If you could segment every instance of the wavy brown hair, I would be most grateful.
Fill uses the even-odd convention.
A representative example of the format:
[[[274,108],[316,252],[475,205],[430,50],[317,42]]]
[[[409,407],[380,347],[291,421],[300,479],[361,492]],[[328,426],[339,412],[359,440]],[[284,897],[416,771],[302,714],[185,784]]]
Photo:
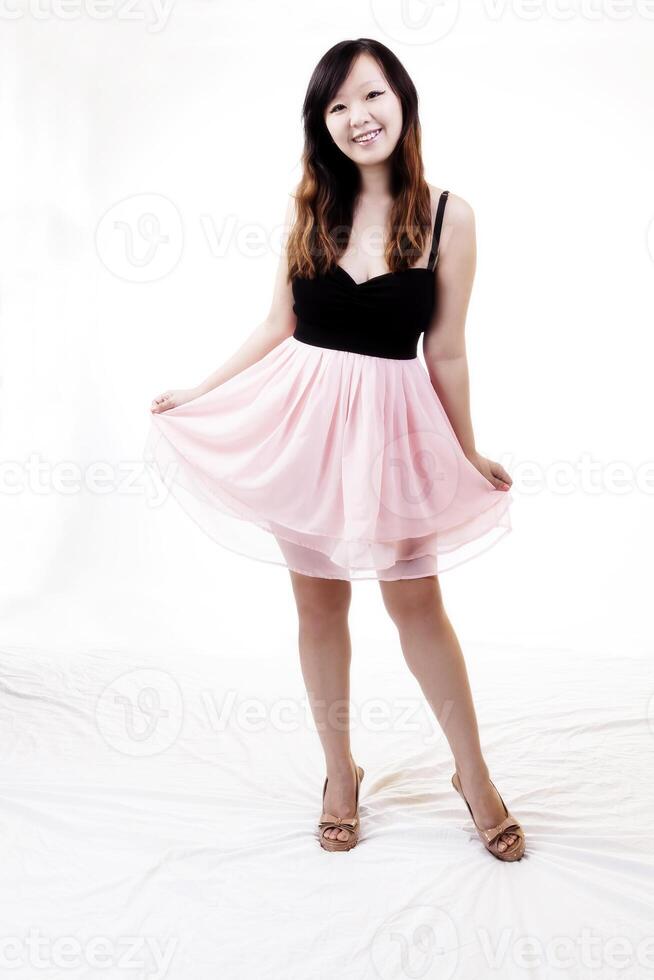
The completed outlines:
[[[313,71],[303,103],[302,116],[305,139],[302,158],[303,172],[294,196],[296,217],[287,241],[288,279],[298,276],[310,278],[332,269],[348,244],[356,198],[360,190],[360,174],[356,165],[335,145],[324,119],[324,111],[346,77],[355,58],[364,51],[374,57],[388,83],[401,102],[403,118],[402,130],[391,158],[391,190],[394,200],[390,217],[391,233],[385,251],[385,259],[391,273],[410,268],[423,252],[431,232],[431,200],[429,187],[424,177],[421,150],[421,129],[418,114],[418,95],[410,76],[394,53],[379,41],[368,38],[340,41],[324,54]]]

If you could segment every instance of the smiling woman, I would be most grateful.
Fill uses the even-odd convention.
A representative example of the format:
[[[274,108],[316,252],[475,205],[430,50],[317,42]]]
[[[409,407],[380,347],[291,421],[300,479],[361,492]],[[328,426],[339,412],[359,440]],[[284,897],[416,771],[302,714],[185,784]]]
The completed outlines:
[[[442,242],[447,236],[461,304],[471,283],[465,244],[460,260],[454,252],[467,237],[465,201],[429,185],[422,176],[417,98],[413,82],[393,53],[375,41],[337,44],[316,67],[304,100],[304,172],[287,217],[288,234],[269,323],[279,333],[266,352],[238,370],[207,379],[193,397],[155,407],[147,454],[162,475],[176,472],[169,489],[215,541],[249,557],[281,565],[298,574],[347,581],[371,578],[386,582],[440,574],[486,549],[510,530],[508,476],[498,465],[478,460],[469,431],[455,429],[429,375],[417,357],[420,336],[429,333],[434,377],[441,344],[449,362],[458,345],[448,338],[460,320],[438,262]],[[373,229],[381,230],[377,252],[368,246]]]
[[[456,660],[455,640],[443,614],[435,622],[432,613],[441,601],[436,576],[482,552],[509,531],[510,477],[500,465],[481,456],[474,447],[467,400],[463,330],[474,270],[474,225],[467,202],[423,179],[416,88],[396,56],[377,41],[361,39],[334,45],[316,66],[305,97],[303,173],[287,215],[289,234],[280,263],[271,310],[261,329],[226,366],[213,374],[193,393],[171,393],[155,400],[148,456],[163,474],[175,470],[170,488],[198,523],[221,544],[250,557],[288,567],[298,607],[303,664],[323,705],[347,686],[347,649],[340,641],[351,580],[378,579],[389,611],[399,609],[403,623],[416,616],[403,645],[408,652],[433,629],[444,631],[438,643],[441,654]],[[331,779],[324,784],[320,844],[329,850],[348,850],[357,843],[359,817],[335,817],[336,807],[355,807],[363,769],[354,765],[346,738],[319,718]],[[474,734],[474,712],[462,676],[451,695],[457,710],[448,733],[466,792],[471,788],[482,819],[496,824],[507,815],[489,782],[471,783],[468,774],[484,772]],[[519,827],[511,822],[498,831],[494,855],[515,861],[523,853]],[[422,333],[430,337],[425,352],[429,373],[418,359],[417,344]],[[379,251],[368,248],[369,232],[381,229]],[[337,662],[333,687],[325,664]],[[325,648],[316,637],[332,637]]]

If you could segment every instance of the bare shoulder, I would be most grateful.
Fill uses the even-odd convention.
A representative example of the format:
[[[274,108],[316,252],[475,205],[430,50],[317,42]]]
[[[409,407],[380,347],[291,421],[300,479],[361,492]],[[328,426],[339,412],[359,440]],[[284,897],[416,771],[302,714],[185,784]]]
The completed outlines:
[[[475,215],[472,206],[467,200],[453,192],[449,190],[444,215],[444,226],[448,224],[457,228],[467,229],[474,229]],[[443,190],[445,190],[428,183],[431,194],[433,211],[435,212]]]
[[[448,269],[458,273],[462,263],[468,263],[474,266],[476,253],[476,237],[475,214],[473,208],[466,199],[450,191],[448,195],[444,213],[440,239],[440,258],[438,263],[443,274]],[[440,199],[442,189],[429,185],[432,195],[436,202]]]

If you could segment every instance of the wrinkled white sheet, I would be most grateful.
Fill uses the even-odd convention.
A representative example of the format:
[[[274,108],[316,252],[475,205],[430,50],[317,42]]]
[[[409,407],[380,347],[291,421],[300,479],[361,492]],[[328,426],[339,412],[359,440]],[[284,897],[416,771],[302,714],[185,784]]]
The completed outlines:
[[[470,646],[466,652],[490,774],[527,833],[527,855],[519,864],[502,865],[483,850],[462,802],[451,787],[452,757],[407,669],[377,670],[371,656],[357,656],[353,665],[353,757],[363,766],[360,845],[347,854],[329,854],[318,846],[316,830],[324,772],[320,747],[308,714],[296,653],[254,663],[180,651],[179,658],[118,654],[106,649],[63,657],[33,650],[1,650],[2,873],[0,880],[3,975],[21,980],[69,977],[278,980],[390,978],[642,978],[654,976],[652,811],[654,802],[651,762],[654,731],[651,665],[626,655],[591,658],[567,652]]]

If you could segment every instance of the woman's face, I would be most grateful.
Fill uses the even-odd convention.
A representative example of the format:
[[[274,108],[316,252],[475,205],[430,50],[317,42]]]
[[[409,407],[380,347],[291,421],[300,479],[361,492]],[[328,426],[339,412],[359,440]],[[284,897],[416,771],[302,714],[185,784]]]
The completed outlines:
[[[357,56],[339,91],[326,105],[324,118],[328,130],[339,149],[357,165],[378,164],[389,157],[396,145],[402,129],[402,109],[400,101],[388,84],[376,60],[366,52]],[[361,142],[356,139],[366,133],[372,133],[372,138]]]

